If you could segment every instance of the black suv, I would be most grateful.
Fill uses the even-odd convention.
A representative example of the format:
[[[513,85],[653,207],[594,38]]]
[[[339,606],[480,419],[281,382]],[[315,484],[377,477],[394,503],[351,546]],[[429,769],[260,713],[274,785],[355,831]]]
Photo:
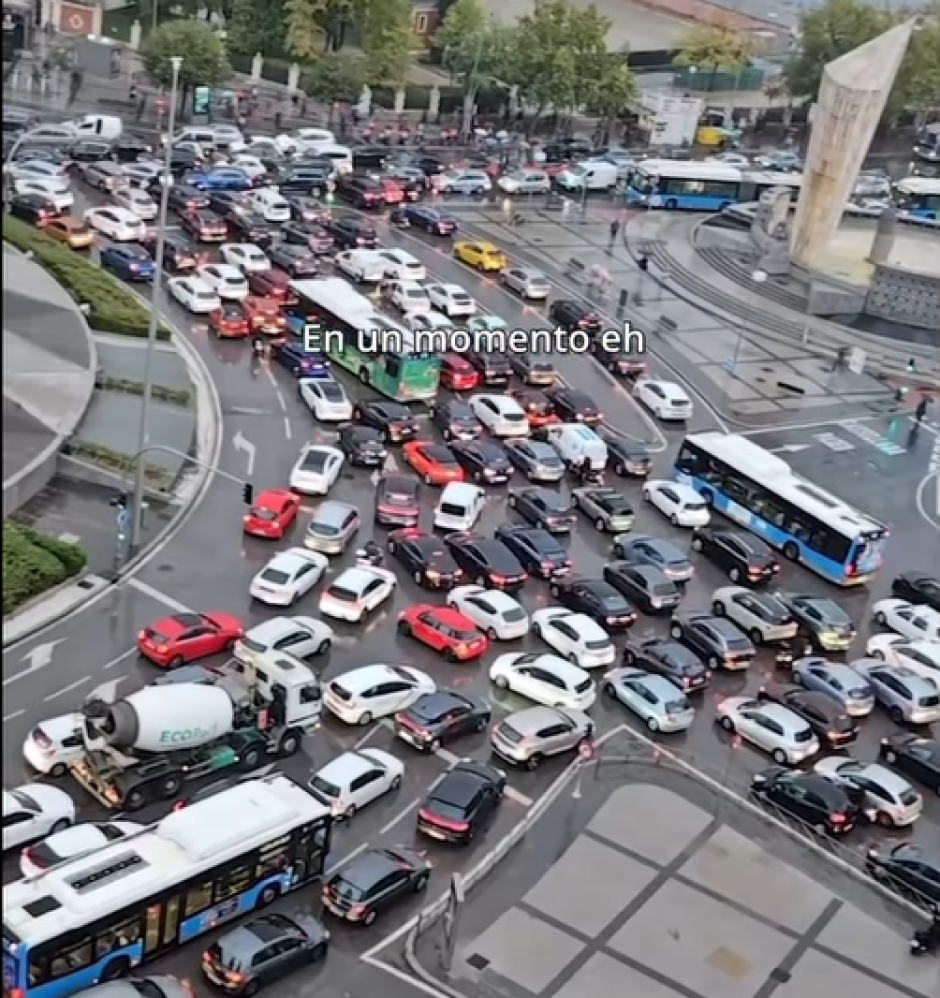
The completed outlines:
[[[705,613],[674,617],[670,627],[670,634],[672,638],[687,645],[704,659],[709,668],[716,669],[720,666],[733,671],[746,669],[756,654],[756,649],[750,639],[729,619]]]
[[[666,677],[687,693],[704,689],[710,684],[709,671],[703,662],[692,650],[677,642],[661,638],[652,638],[638,642],[629,641],[624,649],[623,656],[624,663]]]
[[[562,422],[569,423],[579,422],[589,425],[596,425],[602,421],[603,415],[589,394],[582,390],[565,387],[550,388],[546,393],[550,399],[557,414]]]
[[[332,190],[331,169],[325,165],[309,165],[289,167],[274,179],[274,183],[283,194],[305,194],[315,197],[320,197]]]
[[[661,569],[651,565],[622,562],[616,562],[605,565],[603,578],[634,604],[638,605],[648,614],[670,612],[679,605],[682,594],[675,582],[669,579]]]
[[[325,221],[323,227],[333,238],[339,249],[378,248],[379,244],[378,234],[374,227],[358,219],[345,217],[340,217]]]
[[[780,567],[771,550],[764,542],[750,534],[723,528],[704,527],[694,530],[691,545],[693,550],[702,554],[727,573],[729,578],[736,583],[755,585],[768,582],[779,572]]]
[[[760,801],[766,801],[788,814],[792,815],[812,828],[824,828],[829,835],[840,836],[847,834],[855,825],[859,817],[860,809],[858,801],[843,787],[821,774],[786,769],[782,767],[773,767],[753,775],[751,786],[751,794]]]
[[[382,208],[385,202],[384,188],[380,181],[367,176],[351,174],[339,176],[336,182],[336,192],[338,196],[359,208]]]
[[[557,299],[551,303],[548,313],[549,320],[558,326],[567,330],[580,329],[591,334],[600,332],[602,327],[602,321],[595,311],[589,306],[578,301],[569,299]]]
[[[432,414],[432,423],[439,428],[445,440],[449,441],[458,440],[477,440],[482,434],[484,428],[468,403],[459,399],[441,400],[434,407]]]
[[[457,843],[468,843],[493,820],[503,798],[506,784],[506,775],[500,771],[473,760],[459,761],[434,787],[418,810],[417,831],[434,839]]]
[[[388,537],[387,546],[390,554],[402,565],[417,584],[428,589],[450,589],[461,581],[463,573],[441,539],[437,536],[425,533],[415,528],[407,528],[394,531]]]
[[[349,424],[341,428],[338,436],[337,445],[345,454],[351,465],[365,467],[379,467],[383,465],[388,453],[381,433],[373,427],[359,424]]]
[[[570,571],[571,561],[566,551],[554,536],[541,528],[512,524],[500,524],[493,535],[504,544],[517,558],[529,574],[544,579],[553,579]]]
[[[462,356],[479,372],[481,384],[487,386],[507,386],[514,371],[508,358],[504,354],[492,352],[466,351]]]
[[[518,559],[508,547],[496,538],[489,538],[470,532],[459,532],[446,535],[445,542],[458,565],[463,569],[469,579],[484,586],[505,590],[517,590],[525,584],[527,575]]]
[[[637,614],[634,608],[618,589],[605,580],[577,576],[551,582],[550,594],[562,605],[576,612],[585,614],[595,620],[610,632],[625,631],[636,622]]]
[[[513,474],[513,467],[503,449],[498,445],[489,441],[473,440],[455,441],[451,446],[452,452],[469,479],[482,484],[501,484],[507,482]]]
[[[420,431],[420,424],[412,412],[403,404],[392,401],[365,401],[355,404],[353,411],[353,421],[365,426],[371,426],[384,435],[386,442],[397,443],[413,439]]]

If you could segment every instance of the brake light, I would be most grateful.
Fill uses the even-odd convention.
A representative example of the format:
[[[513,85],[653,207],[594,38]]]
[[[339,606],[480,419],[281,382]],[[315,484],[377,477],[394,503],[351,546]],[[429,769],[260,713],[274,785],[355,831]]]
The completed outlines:
[[[367,906],[358,903],[350,908],[348,913],[350,918],[354,919],[363,918],[367,911]]]
[[[33,847],[28,847],[23,850],[23,856],[34,865],[41,868],[44,868],[48,865],[39,858]]]
[[[551,560],[543,560],[541,564],[543,569],[547,570],[551,570],[554,568],[554,564]]]
[[[843,824],[848,820],[845,814],[840,812],[836,812],[830,816],[830,820],[833,825],[839,825]]]
[[[164,645],[160,645],[156,647],[156,651],[161,654],[166,654],[169,650],[168,646]]]
[[[421,809],[419,812],[420,819],[428,823],[447,830],[455,832],[466,832],[469,828],[469,823],[444,819],[425,809]]]
[[[455,646],[455,652],[458,656],[462,656],[467,654],[470,650],[469,646],[463,643],[462,643]]]
[[[243,974],[237,971],[227,970],[224,972],[227,981],[233,984],[240,984],[244,979]]]
[[[492,573],[491,576],[491,581],[495,584],[500,584],[504,583],[508,581],[507,577],[500,574]]]

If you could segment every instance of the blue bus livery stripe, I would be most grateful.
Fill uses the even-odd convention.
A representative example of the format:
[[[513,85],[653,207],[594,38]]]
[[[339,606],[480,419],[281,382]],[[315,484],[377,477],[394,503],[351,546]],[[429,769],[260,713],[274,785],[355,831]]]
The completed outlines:
[[[97,961],[85,967],[36,987],[29,987],[27,979],[28,953],[23,954],[20,988],[31,998],[67,998],[79,991],[101,983],[102,977],[108,964],[117,959],[124,957],[133,968],[143,962],[144,952],[144,942],[142,938],[126,946],[116,948]]]
[[[281,893],[287,893],[292,889],[291,876],[289,870],[270,877],[242,893],[210,907],[202,912],[181,921],[178,938],[181,945],[221,925],[258,908],[258,900],[261,892],[273,885],[277,886]]]

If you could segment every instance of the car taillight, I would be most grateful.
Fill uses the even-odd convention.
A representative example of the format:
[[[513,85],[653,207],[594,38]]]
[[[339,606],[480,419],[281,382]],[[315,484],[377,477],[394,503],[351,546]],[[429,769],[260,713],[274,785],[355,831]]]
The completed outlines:
[[[367,905],[358,904],[350,907],[348,914],[350,917],[354,919],[363,917],[367,911]]]
[[[28,847],[23,850],[23,857],[37,867],[44,868],[48,865],[40,858],[32,847]]]
[[[419,817],[427,823],[455,832],[466,832],[469,828],[469,823],[444,819],[425,809],[419,810]]]
[[[543,570],[551,570],[555,567],[553,562],[550,560],[543,560],[541,563]]]
[[[156,647],[156,651],[161,654],[166,654],[169,650],[168,646],[164,645],[159,645]]]
[[[845,814],[840,812],[836,812],[830,816],[830,820],[833,825],[839,825],[843,824],[848,820]]]
[[[498,584],[507,582],[507,577],[501,574],[491,573],[491,582]]]
[[[466,655],[470,651],[470,647],[466,643],[462,643],[455,646],[455,653],[458,655]]]

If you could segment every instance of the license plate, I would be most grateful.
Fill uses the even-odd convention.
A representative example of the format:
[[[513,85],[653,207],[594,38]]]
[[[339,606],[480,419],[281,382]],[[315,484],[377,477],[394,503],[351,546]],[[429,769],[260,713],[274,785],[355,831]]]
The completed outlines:
[[[429,836],[439,840],[446,841],[446,836],[438,830],[426,826],[422,826],[422,831]]]
[[[422,747],[414,735],[404,730],[400,729],[397,731],[398,737],[415,747],[418,748]]]
[[[334,913],[342,917],[345,917],[345,911],[335,903],[324,897],[323,902],[324,906]]]
[[[221,976],[216,972],[214,968],[210,963],[203,961],[202,966],[204,973],[210,980],[217,984],[221,984],[222,982]]]

